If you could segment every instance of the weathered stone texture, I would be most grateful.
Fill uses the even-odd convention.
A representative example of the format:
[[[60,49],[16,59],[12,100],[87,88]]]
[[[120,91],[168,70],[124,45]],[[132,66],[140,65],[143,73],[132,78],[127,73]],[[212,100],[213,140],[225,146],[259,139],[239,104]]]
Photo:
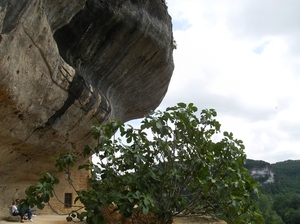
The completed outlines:
[[[16,188],[23,189],[37,180],[43,172],[53,172],[53,162],[48,159],[64,151],[79,151],[90,139],[90,129],[93,121],[105,122],[111,119],[126,121],[141,117],[158,106],[166,93],[173,70],[172,47],[172,23],[165,4],[160,0],[21,0],[0,0],[0,172],[0,216],[6,213],[6,209]]]

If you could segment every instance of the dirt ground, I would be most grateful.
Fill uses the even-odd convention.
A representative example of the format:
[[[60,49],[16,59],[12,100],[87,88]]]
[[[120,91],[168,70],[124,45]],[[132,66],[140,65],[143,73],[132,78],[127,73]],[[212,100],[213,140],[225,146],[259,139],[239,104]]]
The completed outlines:
[[[210,217],[204,216],[191,215],[189,216],[174,217],[173,222],[173,224],[193,224],[197,223],[204,224],[225,224],[227,223],[221,220],[217,219],[215,219]]]
[[[66,217],[65,215],[46,215],[42,214],[44,215],[37,215],[36,217],[32,218],[33,220],[32,224],[33,223],[42,224],[46,223],[49,224],[67,224]],[[18,223],[20,224],[20,218],[16,217],[9,217],[9,218],[2,220],[0,220],[0,223]],[[24,223],[31,223],[27,220],[25,220]],[[81,222],[77,222],[75,223],[79,223]]]
[[[186,216],[184,217],[176,217],[175,216],[173,224],[193,224],[197,223],[202,224],[226,224],[225,222],[208,217],[202,216],[201,217],[197,216]],[[67,222],[66,220],[66,216],[64,215],[48,215],[42,214],[44,215],[37,215],[37,216],[33,218],[33,223],[42,224],[66,224],[70,223],[71,224],[73,223],[80,224],[84,222]],[[13,217],[14,218],[9,218],[1,220],[0,219],[0,224],[3,223],[20,223],[20,219],[19,218]],[[32,223],[27,220],[26,219],[24,223]]]

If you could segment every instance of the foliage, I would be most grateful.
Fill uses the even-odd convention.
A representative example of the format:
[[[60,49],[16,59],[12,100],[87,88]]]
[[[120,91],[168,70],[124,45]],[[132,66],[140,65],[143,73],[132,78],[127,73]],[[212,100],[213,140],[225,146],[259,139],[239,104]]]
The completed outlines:
[[[300,194],[300,187],[299,189],[300,183],[300,171],[299,173],[300,167],[300,161],[298,160],[287,160],[289,161],[280,162],[273,164],[272,165],[272,169],[274,170],[275,174],[275,179],[277,183],[278,187],[278,191],[274,193],[293,193]]]
[[[258,197],[257,202],[259,209],[261,212],[264,219],[264,223],[267,224],[284,224],[284,223],[279,215],[273,210],[272,205],[273,207],[273,202],[272,197],[264,194],[260,194],[259,199]]]
[[[287,224],[300,224],[300,195],[298,194],[287,194],[283,195],[278,195],[274,197],[274,201],[273,208],[279,216],[281,216],[283,221]]]
[[[176,50],[178,46],[175,39],[173,39],[172,45],[173,51],[175,48]]]
[[[26,199],[24,199],[20,200],[20,209],[28,209],[26,208],[37,206],[38,209],[43,209],[45,205],[46,202],[47,204],[52,196],[53,198],[53,190],[54,186],[58,184],[59,180],[55,177],[48,173],[44,173],[43,176],[36,185],[30,186],[30,187],[26,189],[25,193],[26,195]]]
[[[87,169],[97,170],[91,185],[95,191],[101,188],[100,192],[105,192],[107,199],[106,204],[114,202],[125,216],[130,216],[135,206],[145,214],[150,212],[156,215],[163,223],[168,221],[175,214],[181,212],[203,214],[222,214],[222,218],[235,223],[243,223],[247,220],[251,221],[254,217],[255,206],[252,197],[256,190],[256,183],[250,176],[248,172],[244,167],[245,158],[243,142],[233,138],[232,133],[224,132],[223,138],[217,142],[212,141],[213,137],[220,132],[220,123],[213,118],[218,114],[213,110],[202,110],[199,119],[195,114],[197,108],[192,104],[186,105],[182,103],[174,107],[169,108],[164,112],[159,111],[149,114],[141,123],[140,129],[135,129],[130,126],[126,130],[124,124],[115,122],[105,125],[95,125],[93,131],[94,137],[101,140],[96,148],[86,147],[86,153],[96,153],[99,157],[100,162],[95,166],[90,163]],[[126,146],[121,139],[111,139],[116,130],[120,131],[121,137],[126,140]]]
[[[254,168],[259,169],[269,167],[271,167],[271,164],[267,162],[260,160],[255,160],[247,159],[246,161],[245,168],[249,169],[247,170],[256,169]]]
[[[80,165],[79,169],[90,170],[92,175],[89,181],[90,189],[77,191],[78,195],[75,201],[79,200],[85,205],[85,212],[80,213],[76,212],[70,214],[68,221],[77,216],[81,220],[85,219],[87,223],[105,223],[105,218],[101,212],[103,208],[114,202],[118,211],[126,217],[133,217],[136,210],[141,211],[144,215],[153,214],[152,218],[161,223],[166,223],[170,221],[173,215],[180,213],[191,213],[217,215],[229,223],[264,223],[257,209],[254,198],[257,193],[257,184],[244,166],[246,158],[242,141],[234,138],[232,133],[225,132],[220,134],[220,124],[215,118],[217,114],[215,110],[201,110],[199,119],[195,114],[198,109],[192,104],[180,103],[176,106],[168,108],[163,112],[159,111],[153,112],[146,116],[141,123],[141,127],[136,129],[131,126],[125,127],[124,123],[114,122],[103,125],[97,124],[93,125],[93,137],[98,141],[95,147],[89,145],[85,147],[83,155],[88,156],[95,153],[99,158],[99,162],[95,164],[91,163]],[[70,165],[74,165],[76,160],[65,155],[66,159],[58,159],[56,166],[62,171]],[[115,132],[120,132],[120,138],[115,138]],[[216,142],[212,139],[221,139]]]
[[[32,207],[37,206],[37,208],[42,210],[44,208],[45,204],[49,202],[50,198],[54,196],[55,192],[54,191],[54,186],[59,184],[59,179],[49,173],[44,173],[42,177],[43,178],[40,178],[38,183],[29,187],[25,190],[26,198],[21,200],[20,201],[19,205],[19,209],[26,209]],[[65,171],[65,172],[69,172],[69,168],[75,165],[75,164],[77,160],[77,155],[73,153],[61,153],[59,157],[56,160],[55,167],[57,167],[60,172]],[[70,185],[72,181],[73,180],[69,180]]]
[[[266,224],[270,223],[285,223],[294,224],[299,223],[300,205],[299,206],[300,196],[299,186],[300,182],[300,176],[299,172],[300,168],[300,160],[286,160],[288,161],[278,162],[274,164],[270,164],[271,169],[275,174],[275,182],[266,184],[262,184],[260,187],[262,194],[257,201],[258,204],[264,218]],[[266,162],[262,161],[254,161],[254,162],[247,160],[247,164],[251,164],[250,165],[249,169],[254,168],[261,168],[265,166]]]

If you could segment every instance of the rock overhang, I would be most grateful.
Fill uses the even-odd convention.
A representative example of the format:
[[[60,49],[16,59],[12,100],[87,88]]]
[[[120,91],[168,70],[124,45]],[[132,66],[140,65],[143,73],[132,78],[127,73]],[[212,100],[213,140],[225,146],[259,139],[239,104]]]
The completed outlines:
[[[16,181],[25,186],[39,179],[42,172],[53,171],[49,158],[63,151],[80,151],[91,139],[90,131],[93,121],[106,122],[113,118],[124,122],[141,117],[159,105],[167,91],[174,67],[172,54],[173,48],[172,23],[163,0],[128,0],[124,1],[116,0],[61,0],[55,1],[49,0],[41,1],[35,0],[29,1],[7,0],[0,3],[0,142],[0,165],[2,194],[6,194]],[[24,177],[24,172],[31,175]]]

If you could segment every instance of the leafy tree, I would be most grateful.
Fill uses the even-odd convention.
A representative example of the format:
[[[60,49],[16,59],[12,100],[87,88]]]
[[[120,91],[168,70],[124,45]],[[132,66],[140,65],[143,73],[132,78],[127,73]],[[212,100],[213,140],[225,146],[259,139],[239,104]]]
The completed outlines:
[[[270,169],[271,165],[271,164],[267,162],[261,160],[257,160],[247,159],[246,162],[245,166],[248,170],[260,168],[264,168],[269,167]]]
[[[278,195],[274,197],[274,201],[273,208],[276,212],[282,219],[285,223],[290,224],[296,224],[300,223],[300,195],[298,194],[285,194],[283,195]]]
[[[27,208],[37,206],[37,208],[42,210],[47,202],[49,202],[50,198],[54,196],[54,192],[53,190],[54,186],[58,184],[59,180],[55,177],[48,173],[44,173],[42,178],[40,178],[38,183],[26,189],[26,199],[24,199],[20,200],[20,209],[25,208]]]
[[[293,210],[291,209],[287,216],[286,224],[300,224],[300,210]]]
[[[192,104],[180,103],[176,106],[168,108],[164,112],[156,111],[147,115],[141,123],[141,127],[136,129],[131,126],[126,127],[123,123],[113,122],[103,125],[97,124],[93,126],[93,137],[98,141],[95,147],[89,145],[85,147],[83,155],[88,156],[95,153],[99,158],[99,162],[95,164],[91,163],[80,165],[79,169],[91,170],[92,175],[89,181],[90,188],[85,190],[77,191],[78,195],[76,199],[81,201],[85,207],[85,213],[73,212],[68,218],[69,222],[76,215],[80,220],[85,219],[89,223],[96,223],[105,222],[105,218],[101,211],[112,203],[116,204],[116,209],[126,217],[137,218],[137,214],[149,215],[149,222],[169,223],[174,215],[181,213],[209,214],[224,219],[229,223],[263,223],[262,217],[259,213],[253,198],[257,193],[257,184],[244,166],[246,159],[243,142],[234,138],[232,133],[225,132],[221,136],[220,129],[220,124],[215,118],[217,114],[215,110],[202,110],[199,117],[195,114],[198,109]],[[63,170],[75,160],[68,158],[56,166]],[[118,130],[121,137],[114,137]]]
[[[272,197],[261,193],[259,196],[258,200],[257,198],[257,203],[260,210],[264,219],[265,224],[284,224],[284,223],[279,215],[272,209],[273,202]]]
[[[300,194],[300,187],[299,189],[300,181],[300,175],[299,171],[300,167],[300,161],[298,160],[287,160],[287,161],[275,163],[276,164],[272,164],[272,167],[275,173],[275,179],[278,183],[278,191],[274,193],[295,193]]]

